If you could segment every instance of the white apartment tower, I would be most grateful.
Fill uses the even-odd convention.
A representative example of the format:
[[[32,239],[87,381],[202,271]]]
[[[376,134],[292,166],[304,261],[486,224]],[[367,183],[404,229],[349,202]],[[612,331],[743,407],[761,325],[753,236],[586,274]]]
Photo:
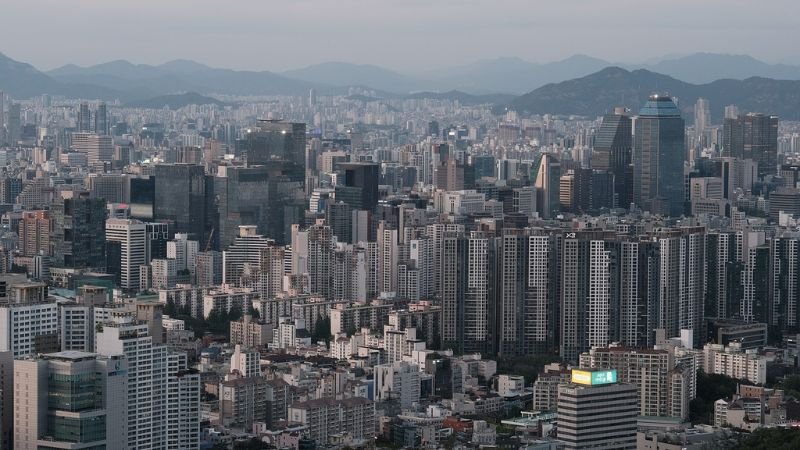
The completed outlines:
[[[148,324],[137,320],[133,314],[119,312],[111,314],[111,320],[101,324],[96,335],[96,351],[103,355],[125,355],[128,361],[127,418],[127,448],[134,450],[157,449],[195,449],[199,447],[199,376],[186,368],[186,358],[184,354],[169,354],[166,347],[154,344],[148,330]]]

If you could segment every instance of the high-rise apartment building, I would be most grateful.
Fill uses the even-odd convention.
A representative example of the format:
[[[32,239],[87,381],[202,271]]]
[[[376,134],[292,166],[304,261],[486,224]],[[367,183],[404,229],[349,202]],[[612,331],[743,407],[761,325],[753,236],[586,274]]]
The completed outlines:
[[[136,450],[155,449],[199,449],[199,399],[200,381],[197,373],[187,368],[186,355],[181,353],[169,353],[166,347],[154,344],[153,337],[149,335],[148,324],[137,320],[133,314],[120,312],[112,314],[111,319],[99,325],[96,337],[96,352],[102,355],[124,355],[128,362],[128,385],[124,394],[127,400],[127,424],[125,436],[128,449]]]
[[[199,243],[189,239],[187,234],[179,233],[175,235],[175,239],[167,242],[166,254],[166,258],[176,260],[176,271],[189,271],[189,273],[194,274],[196,270],[197,258]]]
[[[9,351],[0,351],[0,449],[12,449],[14,412],[13,397],[14,384],[13,381],[14,359],[13,354]],[[2,112],[2,106],[3,94],[0,90],[0,112]]]
[[[684,209],[684,163],[685,159],[684,124],[681,113],[670,96],[653,95],[642,108],[636,121],[634,153],[633,161],[634,165],[634,201],[640,208],[653,213],[671,216],[681,216]]]
[[[257,281],[259,276],[258,271],[260,267],[260,259],[262,250],[275,245],[274,241],[266,238],[263,235],[257,234],[257,227],[253,225],[243,225],[239,227],[239,234],[229,247],[222,254],[222,261],[223,269],[222,278],[224,283],[238,286],[248,284],[247,280],[243,280],[243,276],[249,276],[253,284]]]
[[[115,448],[119,449],[126,448],[127,412],[127,391],[129,386],[126,357],[119,355],[100,357],[94,354],[76,351],[64,351],[42,355],[37,358],[21,359],[14,362],[14,378],[19,381],[14,388],[15,415],[14,448],[22,450],[36,450],[46,448]]]
[[[769,312],[768,323],[771,327],[781,330],[795,329],[800,321],[800,267],[797,263],[800,259],[800,236],[787,233],[786,234],[772,238],[769,245],[770,271],[768,275],[768,308]],[[757,311],[759,305],[752,305],[753,310]]]
[[[50,238],[52,221],[50,217],[49,211],[43,210],[37,211],[25,211],[19,226],[19,247],[23,256],[32,257],[38,255],[44,255],[49,256],[51,252]]]
[[[610,346],[594,348],[580,356],[580,368],[616,370],[619,382],[636,385],[639,389],[639,396],[640,416],[670,416],[672,411],[679,411],[682,419],[688,416],[688,411],[680,407],[673,408],[669,394],[670,390],[670,372],[675,368],[675,362],[672,354],[669,350],[637,349]],[[677,395],[676,399],[682,403],[683,398]]]
[[[59,350],[58,334],[58,306],[55,301],[48,299],[47,285],[43,283],[27,282],[24,276],[18,277],[4,275],[0,282],[4,294],[0,299],[0,352],[11,352],[15,359],[34,354],[54,352]]]
[[[450,347],[465,353],[476,352],[490,352],[494,336],[494,300],[493,277],[495,264],[492,239],[481,232],[472,232],[468,234],[446,233],[442,240],[441,263],[443,268],[441,276],[442,322],[442,341],[445,347]]]
[[[557,302],[550,300],[557,298],[560,286],[558,281],[559,235],[542,230],[535,231],[514,229],[507,229],[502,236],[496,239],[496,265],[492,270],[497,271],[497,328],[498,352],[504,355],[531,355],[551,352],[556,340],[555,332],[557,328]]]
[[[340,400],[325,398],[294,403],[288,408],[288,420],[297,423],[301,423],[307,426],[309,435],[318,443],[330,442],[331,437],[338,433],[347,433],[354,439],[372,439],[375,434],[375,404],[366,398],[354,397]]]
[[[613,236],[602,231],[582,231],[565,234],[562,245],[561,262],[561,352],[562,357],[569,361],[576,361],[580,353],[596,346],[605,346],[611,341],[614,331],[613,289],[614,279],[614,247]]]
[[[702,147],[706,145],[705,138],[705,132],[711,125],[710,102],[704,98],[698,98],[694,107],[694,116],[695,140],[694,145],[699,145]]]
[[[318,223],[309,227],[307,231],[308,253],[308,257],[307,261],[310,284],[310,292],[322,296],[327,299],[332,297],[333,293],[334,270],[334,257],[335,243],[333,236],[332,229],[328,226],[322,223]]]

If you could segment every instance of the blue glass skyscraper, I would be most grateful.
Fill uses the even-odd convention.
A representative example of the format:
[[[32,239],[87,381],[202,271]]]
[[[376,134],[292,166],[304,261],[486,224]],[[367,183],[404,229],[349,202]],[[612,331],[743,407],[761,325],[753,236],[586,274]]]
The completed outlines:
[[[673,216],[680,216],[684,209],[684,196],[685,124],[680,112],[670,96],[652,95],[641,110],[635,124],[634,167],[634,202],[641,208],[652,213]]]

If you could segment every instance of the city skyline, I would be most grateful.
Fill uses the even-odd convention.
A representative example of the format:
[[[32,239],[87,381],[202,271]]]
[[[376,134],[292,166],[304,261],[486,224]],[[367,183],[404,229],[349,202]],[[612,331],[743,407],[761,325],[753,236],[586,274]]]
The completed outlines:
[[[5,25],[0,32],[0,40],[9,44],[1,50],[13,57],[24,57],[45,71],[71,63],[86,66],[115,60],[122,54],[140,64],[158,64],[181,57],[224,68],[283,71],[332,60],[379,65],[403,72],[418,72],[500,57],[515,57],[538,62],[556,61],[577,53],[613,61],[643,63],[659,57],[697,52],[745,54],[773,63],[788,63],[798,59],[792,44],[796,24],[790,19],[800,13],[800,6],[795,2],[780,0],[780,7],[766,9],[750,2],[737,1],[734,8],[729,1],[714,0],[698,5],[687,0],[639,8],[637,2],[626,0],[599,3],[579,1],[542,6],[516,0],[501,2],[451,0],[430,4],[414,1],[398,3],[350,1],[332,3],[315,0],[270,5],[249,1],[235,2],[229,15],[220,14],[213,8],[202,8],[204,2],[173,1],[166,4],[148,1],[110,3],[87,0],[66,4],[50,0],[14,1],[4,6]],[[31,37],[27,26],[34,21],[51,36],[68,36],[63,46]],[[607,47],[608,39],[628,39],[638,35],[639,46]],[[284,39],[291,35],[291,45],[271,46],[265,55],[262,43]],[[696,14],[686,15],[680,4],[692,8]],[[759,44],[766,39],[773,44],[767,48]],[[49,19],[69,15],[70,21]],[[41,7],[48,7],[48,16],[41,15]],[[659,39],[668,32],[674,39]],[[542,36],[554,36],[550,42]],[[451,20],[457,12],[458,22]],[[530,45],[540,41],[547,45]]]
[[[0,450],[81,449],[159,450],[491,448],[671,450],[800,448],[800,65],[790,58],[800,4],[777,0],[765,6],[742,0],[655,3],[627,0],[549,2],[468,0],[234,2],[127,0],[6,0],[0,14],[0,110]]]

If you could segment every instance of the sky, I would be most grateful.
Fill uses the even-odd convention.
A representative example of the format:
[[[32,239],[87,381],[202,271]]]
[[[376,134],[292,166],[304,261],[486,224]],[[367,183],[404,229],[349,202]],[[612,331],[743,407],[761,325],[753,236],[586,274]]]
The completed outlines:
[[[123,58],[135,63],[157,64],[176,59],[190,59],[216,67],[280,71],[328,61],[375,64],[411,74],[498,57],[517,57],[538,62],[561,60],[575,54],[585,54],[615,62],[642,63],[667,55],[683,55],[698,52],[747,54],[768,62],[800,63],[800,0],[791,0],[461,0],[0,0],[0,52],[45,71],[69,63],[85,66]]]

